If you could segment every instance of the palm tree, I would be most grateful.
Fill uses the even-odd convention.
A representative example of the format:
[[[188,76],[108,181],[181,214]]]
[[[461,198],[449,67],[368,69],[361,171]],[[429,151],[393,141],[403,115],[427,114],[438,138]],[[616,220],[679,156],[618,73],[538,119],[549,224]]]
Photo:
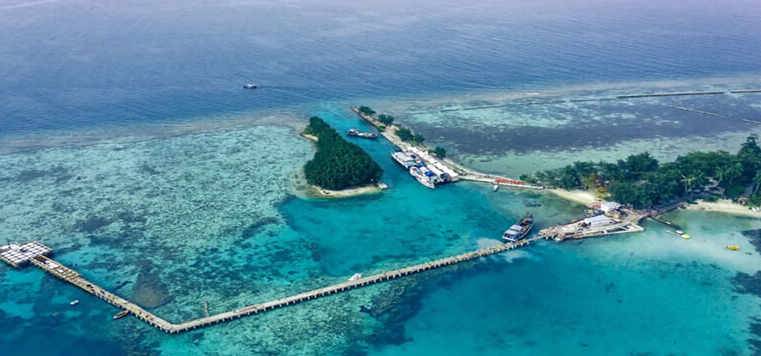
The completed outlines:
[[[701,172],[698,173],[692,177],[694,181],[695,182],[693,182],[695,186],[701,188],[701,189],[705,187],[706,183],[706,177],[705,173]]]
[[[756,185],[756,186],[753,192],[753,195],[755,195],[758,191],[761,186],[761,171],[754,176],[753,181]]]
[[[734,165],[729,167],[727,171],[727,175],[729,178],[729,186],[731,186],[734,179],[740,176],[743,172],[743,167],[741,163],[737,163]]]
[[[727,175],[727,168],[725,167],[718,167],[716,170],[715,175],[718,181],[717,180],[717,185],[720,185],[723,179],[725,179]]]
[[[687,195],[692,185],[693,181],[694,178],[691,176],[689,177],[682,174],[682,180],[680,180],[684,183],[685,187],[685,195]]]

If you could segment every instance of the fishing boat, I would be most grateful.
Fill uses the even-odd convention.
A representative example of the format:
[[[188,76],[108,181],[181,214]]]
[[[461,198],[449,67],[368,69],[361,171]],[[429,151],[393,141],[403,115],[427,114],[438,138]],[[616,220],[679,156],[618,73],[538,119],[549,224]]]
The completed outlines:
[[[727,249],[732,251],[736,251],[740,249],[740,246],[738,245],[730,245],[726,246]]]
[[[503,235],[503,239],[507,241],[512,242],[518,241],[524,239],[528,235],[531,230],[533,226],[533,215],[527,214],[525,217],[505,231]]]
[[[361,132],[353,128],[348,130],[347,135],[352,136],[364,138],[370,138],[372,139],[377,138],[377,134]]]
[[[76,306],[75,305],[79,304],[79,300],[74,300],[70,302],[71,307],[72,306]]]
[[[410,168],[410,174],[419,182],[428,188],[435,189],[435,185],[431,177],[427,176],[424,170],[424,167],[419,167],[415,166]]]
[[[255,84],[251,83],[246,83],[248,84],[244,84],[243,87],[245,89],[256,89],[259,87]]]
[[[129,310],[123,310],[113,316],[113,319],[118,319],[122,318],[127,315],[129,314]]]
[[[347,280],[351,281],[355,281],[362,278],[362,274],[358,273],[355,274]]]

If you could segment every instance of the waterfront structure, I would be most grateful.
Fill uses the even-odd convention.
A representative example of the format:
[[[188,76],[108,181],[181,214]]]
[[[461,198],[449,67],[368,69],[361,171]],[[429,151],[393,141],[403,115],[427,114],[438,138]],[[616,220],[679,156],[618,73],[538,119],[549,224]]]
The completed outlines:
[[[7,259],[3,257],[4,261],[17,268],[23,267],[24,263],[20,264],[14,261],[24,261],[38,267],[54,276],[67,282],[121,309],[118,315],[123,316],[131,314],[150,325],[162,331],[172,334],[180,333],[234,320],[246,316],[262,313],[307,301],[423,272],[473,260],[479,258],[526,246],[540,237],[507,243],[466,253],[364,277],[360,274],[353,275],[348,281],[264,303],[256,304],[230,311],[176,324],[172,323],[149,312],[136,304],[118,296],[87,280],[77,272],[47,257],[51,253],[52,249],[38,242],[30,242],[22,245],[12,244],[0,247],[3,254],[8,251],[17,250],[17,246],[26,246],[34,249],[35,253],[27,252],[19,259]]]

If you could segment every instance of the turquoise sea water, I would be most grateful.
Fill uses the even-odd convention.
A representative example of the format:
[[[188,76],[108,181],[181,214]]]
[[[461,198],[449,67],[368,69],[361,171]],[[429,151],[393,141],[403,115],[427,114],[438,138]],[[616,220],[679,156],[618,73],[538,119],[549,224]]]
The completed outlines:
[[[538,216],[538,229],[580,217],[580,207],[549,195],[460,183],[431,191],[416,183],[389,158],[392,146],[383,140],[357,142],[381,164],[389,191],[355,198],[322,200],[298,197],[297,171],[313,154],[312,144],[296,135],[309,115],[320,115],[340,131],[353,127],[368,129],[347,108],[360,102],[391,113],[475,168],[514,175],[584,159],[616,158],[647,148],[666,160],[693,149],[735,149],[747,134],[761,131],[741,118],[760,119],[759,94],[585,102],[567,102],[635,92],[759,88],[761,15],[754,1],[660,3],[652,1],[576,1],[513,1],[386,3],[330,1],[316,5],[301,1],[139,2],[106,5],[90,1],[10,2],[0,4],[0,56],[6,65],[0,67],[0,233],[3,239],[42,241],[54,247],[56,259],[80,271],[85,277],[174,322],[202,316],[204,300],[215,313],[343,281],[358,272],[368,274],[498,244],[501,232],[528,211]],[[133,318],[111,321],[116,309],[33,268],[15,270],[0,266],[0,350],[33,355],[649,355],[753,355],[761,300],[746,277],[761,271],[761,257],[744,231],[761,229],[760,220],[682,210],[667,216],[694,236],[689,240],[678,238],[661,225],[646,221],[644,233],[560,244],[540,242],[536,246],[323,299],[181,335],[164,335]],[[673,109],[673,105],[717,113],[721,118]],[[239,85],[252,80],[263,86],[257,91],[242,91]],[[727,244],[741,245],[740,253],[725,250]]]

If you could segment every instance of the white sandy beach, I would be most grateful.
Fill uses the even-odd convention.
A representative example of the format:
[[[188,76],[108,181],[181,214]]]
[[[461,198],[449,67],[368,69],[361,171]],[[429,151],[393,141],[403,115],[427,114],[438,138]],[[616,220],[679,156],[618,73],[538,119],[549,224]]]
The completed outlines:
[[[714,202],[707,202],[703,200],[698,200],[696,204],[686,204],[686,208],[689,210],[706,211],[724,213],[735,215],[752,217],[761,218],[761,212],[754,212],[749,208],[733,202],[728,199],[725,199]]]
[[[598,200],[593,192],[588,191],[576,190],[571,191],[563,189],[545,189],[544,191],[554,194],[561,198],[581,204],[587,206]]]

